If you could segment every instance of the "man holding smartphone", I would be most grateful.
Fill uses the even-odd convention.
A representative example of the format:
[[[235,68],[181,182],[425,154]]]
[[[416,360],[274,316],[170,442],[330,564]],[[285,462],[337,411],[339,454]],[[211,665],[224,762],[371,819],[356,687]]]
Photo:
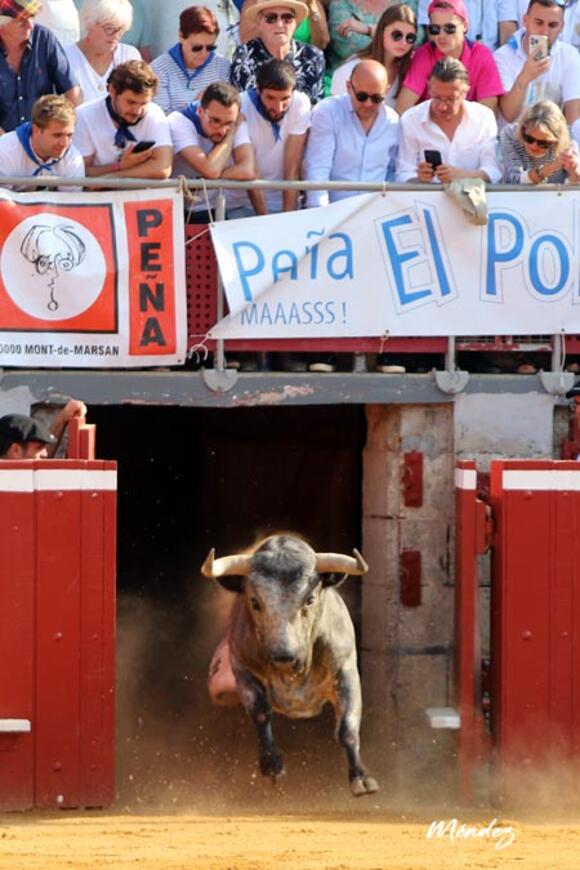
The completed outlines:
[[[523,19],[524,27],[517,31],[508,43],[493,53],[505,91],[499,100],[501,114],[507,122],[515,121],[525,108],[541,100],[552,99],[563,111],[570,127],[580,118],[580,54],[573,46],[558,39],[564,27],[565,3],[561,0],[531,0]]]
[[[447,57],[437,61],[429,79],[430,99],[410,109],[401,117],[399,156],[397,181],[443,182],[448,183],[461,178],[479,178],[486,182],[497,183],[501,177],[501,170],[496,158],[497,125],[494,112],[482,104],[466,100],[469,87],[469,77],[466,68],[459,60]]]
[[[108,96],[85,104],[77,112],[77,126],[73,140],[84,159],[87,177],[108,176],[118,178],[166,179],[170,176],[173,158],[173,148],[169,124],[162,109],[153,102],[157,85],[157,76],[145,62],[134,60],[119,65],[112,70],[108,80]]]

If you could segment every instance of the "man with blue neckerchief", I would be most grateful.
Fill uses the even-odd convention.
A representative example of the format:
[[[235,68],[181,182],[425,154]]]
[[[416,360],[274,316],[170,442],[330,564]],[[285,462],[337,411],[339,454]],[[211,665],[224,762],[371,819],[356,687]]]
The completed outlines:
[[[253,180],[255,176],[254,156],[246,124],[240,113],[240,96],[233,86],[226,82],[214,82],[205,89],[201,99],[190,104],[187,108],[171,113],[168,119],[176,157],[174,164],[173,175],[191,178],[224,179],[239,181]],[[212,211],[215,201],[215,191],[211,191],[193,208],[194,216],[191,222],[206,223],[212,219]]]
[[[0,177],[39,177],[43,176],[74,177],[83,177],[85,173],[83,157],[71,143],[76,123],[76,115],[74,107],[65,97],[56,95],[45,95],[37,100],[33,106],[30,122],[25,122],[11,132],[0,137]]]

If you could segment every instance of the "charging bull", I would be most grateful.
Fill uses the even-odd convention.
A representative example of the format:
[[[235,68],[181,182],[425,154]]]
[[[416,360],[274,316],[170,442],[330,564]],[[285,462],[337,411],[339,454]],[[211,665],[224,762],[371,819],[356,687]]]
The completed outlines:
[[[306,718],[318,715],[327,702],[333,705],[336,718],[336,738],[346,751],[352,795],[359,796],[376,792],[379,786],[367,772],[360,758],[359,735],[362,707],[360,680],[358,672],[354,629],[347,607],[335,588],[349,575],[362,575],[369,569],[359,552],[354,550],[354,557],[332,553],[317,553],[300,538],[290,535],[275,535],[266,539],[250,554],[242,554],[215,559],[215,550],[210,551],[201,572],[237,595],[231,614],[227,637],[215,652],[210,669],[210,691],[217,702],[226,703],[235,691],[257,730],[260,769],[263,775],[276,779],[284,774],[284,762],[274,740],[272,729],[272,712],[295,718]],[[212,691],[212,677],[221,682],[221,691]],[[228,694],[228,671],[233,676]]]

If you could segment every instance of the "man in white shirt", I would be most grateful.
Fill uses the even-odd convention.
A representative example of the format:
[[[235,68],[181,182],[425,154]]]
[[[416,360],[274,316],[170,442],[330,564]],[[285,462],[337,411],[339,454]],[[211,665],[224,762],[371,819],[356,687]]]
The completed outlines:
[[[213,82],[204,90],[201,100],[193,102],[185,109],[172,112],[168,117],[175,153],[174,176],[184,175],[189,178],[224,179],[239,181],[251,180],[255,177],[253,152],[246,123],[240,117],[240,95],[233,86],[226,82]],[[198,203],[194,210],[199,212],[198,218],[205,220],[209,219],[209,208],[214,208],[215,194],[212,190],[206,199]]]
[[[497,125],[493,111],[479,103],[465,100],[470,85],[467,70],[459,60],[445,57],[436,63],[429,80],[430,99],[408,110],[401,118],[400,142],[397,180],[401,182],[412,181],[428,182],[437,181],[447,183],[462,178],[479,178],[487,182],[498,183],[501,177],[501,171],[496,158]]]
[[[374,60],[363,60],[354,67],[347,85],[347,93],[323,100],[313,111],[305,158],[305,180],[318,182],[333,181],[349,181],[382,182],[394,179],[399,136],[399,117],[394,110],[383,103],[389,84],[385,67]],[[358,194],[354,191],[334,191],[330,195],[325,191],[310,191],[307,196],[307,206],[319,206]]]
[[[32,176],[83,177],[85,173],[83,158],[71,143],[75,127],[76,117],[75,109],[65,97],[51,94],[40,97],[33,105],[30,122],[23,123],[13,131],[0,137],[0,176]]]
[[[153,102],[158,80],[154,72],[145,62],[133,60],[115,67],[108,78],[108,96],[83,105],[78,110],[74,143],[84,158],[87,176],[94,177],[164,179],[170,177],[173,157],[172,141],[168,122],[163,111]]]
[[[564,6],[564,24],[560,39],[575,46],[576,48],[580,48],[580,0],[567,0]],[[523,26],[523,19],[528,10],[529,0],[517,0],[518,10],[518,20],[519,26]]]
[[[256,88],[251,88],[241,95],[241,107],[247,123],[256,163],[256,176],[263,180],[298,180],[310,121],[311,105],[307,95],[296,90],[296,74],[292,65],[284,61],[273,59],[259,67],[256,78]],[[271,191],[253,191],[249,195],[257,215],[296,210],[298,197],[297,191]]]
[[[564,10],[558,0],[532,0],[524,17],[524,29],[520,29],[507,43],[493,54],[506,92],[499,99],[500,112],[508,123],[516,120],[524,108],[541,100],[551,99],[561,107],[570,126],[580,118],[580,56],[577,50],[558,38],[564,27]],[[532,35],[547,36],[549,53],[545,58],[540,49],[530,50],[530,39]]]

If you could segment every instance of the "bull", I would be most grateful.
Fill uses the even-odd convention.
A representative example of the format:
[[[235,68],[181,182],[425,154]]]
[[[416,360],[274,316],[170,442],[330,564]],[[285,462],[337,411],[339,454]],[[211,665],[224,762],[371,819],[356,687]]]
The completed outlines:
[[[357,797],[378,791],[377,782],[367,772],[361,760],[359,735],[362,709],[361,687],[358,670],[354,628],[348,609],[335,588],[349,575],[362,575],[369,569],[360,553],[354,549],[354,557],[333,553],[317,553],[299,537],[285,534],[268,537],[251,553],[216,558],[212,549],[202,567],[202,573],[236,594],[226,637],[214,655],[210,675],[225,669],[231,665],[232,687],[257,730],[259,764],[262,775],[277,779],[284,774],[284,760],[273,738],[272,717],[273,711],[293,718],[308,718],[318,715],[327,703],[333,704],[336,721],[336,739],[346,752],[351,793]],[[227,704],[227,691],[216,699]]]

